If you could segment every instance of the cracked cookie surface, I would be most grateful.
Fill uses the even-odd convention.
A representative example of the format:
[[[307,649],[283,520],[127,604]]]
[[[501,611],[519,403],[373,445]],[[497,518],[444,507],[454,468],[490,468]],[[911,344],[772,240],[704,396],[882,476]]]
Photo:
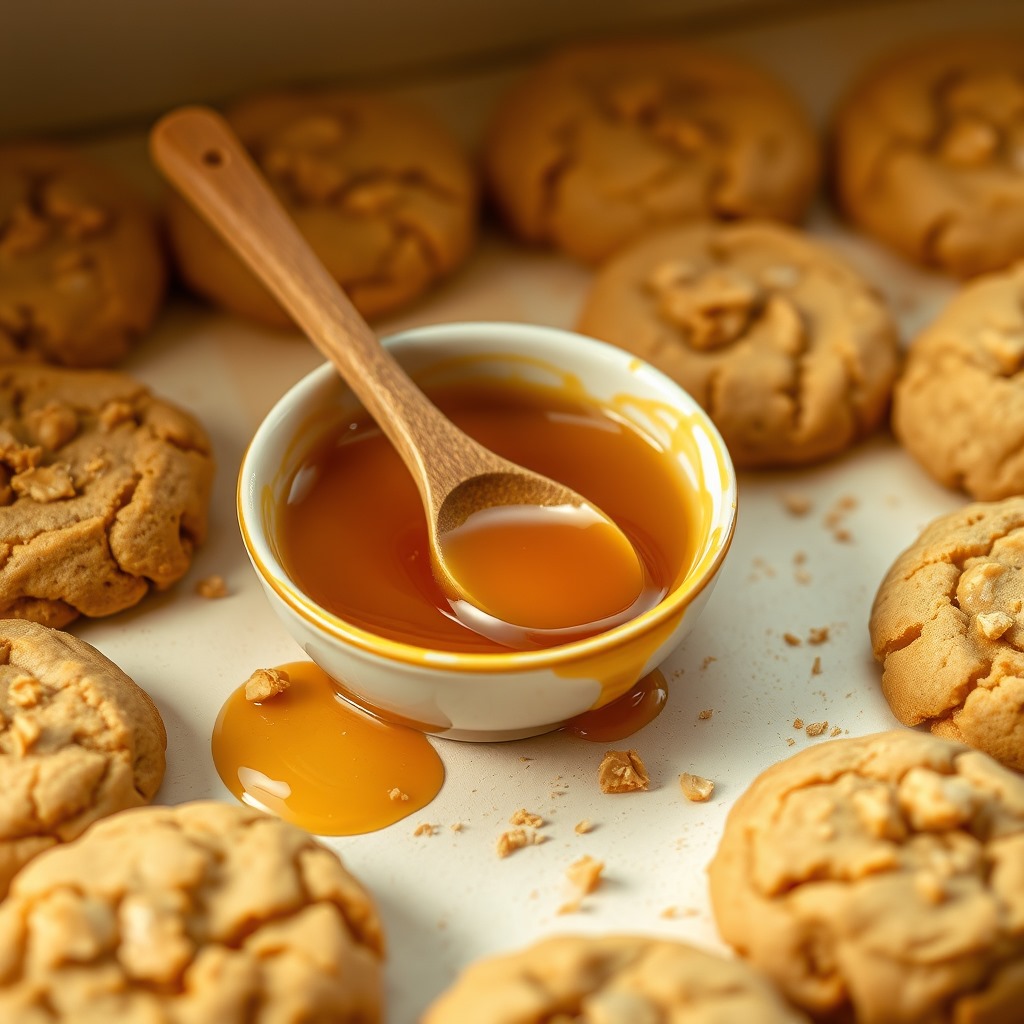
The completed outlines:
[[[828,250],[795,229],[762,221],[722,226],[708,222],[668,228],[645,237],[616,256],[596,275],[576,328],[635,353],[680,383],[711,415],[738,466],[751,467],[808,463],[835,455],[874,429],[885,415],[898,363],[898,334],[886,306],[867,283]]]
[[[674,41],[651,41],[584,44],[557,51],[524,77],[499,106],[490,128],[485,154],[488,183],[509,225],[525,241],[554,245],[587,264],[600,262],[647,230],[675,220],[702,218],[776,218],[795,222],[803,215],[818,182],[818,142],[804,112],[790,94],[766,73],[738,59],[701,51]]]
[[[0,619],[0,898],[4,895],[14,874],[33,857],[54,845],[77,838],[94,821],[118,811],[150,802],[164,775],[166,736],[161,716],[147,694],[122,671],[90,645],[70,635],[30,622]]]
[[[856,1020],[861,1024],[1011,1024],[1019,1020],[1024,984],[1024,780],[983,753],[924,733],[905,730],[832,741],[808,749],[765,770],[739,798],[728,817],[720,844],[709,868],[712,905],[721,935],[744,956],[771,976],[791,999],[820,1020]]]
[[[266,94],[237,103],[224,114],[324,266],[364,316],[374,317],[406,304],[456,268],[469,253],[476,231],[477,185],[468,161],[446,129],[426,111],[370,95],[337,91]],[[179,196],[168,197],[168,225],[180,272],[192,289],[230,311],[273,326],[292,327],[291,319],[227,246]]]
[[[166,271],[154,217],[146,202],[111,172],[69,149],[44,144],[10,144],[0,146],[0,360],[34,358],[71,366],[106,366],[117,362],[152,325],[163,299]]]
[[[382,930],[372,900],[335,855],[299,829],[252,809],[201,801],[171,808],[151,807],[128,811],[98,823],[78,840],[40,856],[17,875],[0,910],[0,1018],[30,1024],[138,1021],[190,1024],[236,1021],[378,1024],[381,1019]]]
[[[837,196],[848,217],[857,225],[916,262],[964,277],[1000,268],[1024,256],[1024,38],[980,37],[935,40],[891,55],[855,85],[837,111],[835,129],[835,171]]]
[[[545,939],[517,953],[490,958],[473,965],[426,1012],[422,1024],[612,1024],[647,1024],[684,1020],[689,1024],[723,1024],[742,1020],[759,1024],[796,1024],[807,1019],[787,1005],[764,978],[739,961],[728,960],[683,943],[629,935],[596,937],[567,936]]]
[[[895,715],[906,725],[927,724],[937,734],[967,743],[1024,772],[1024,496],[993,503],[976,503],[933,521],[895,562],[877,591],[870,619],[870,636],[875,658],[883,664],[882,689]]]
[[[160,399],[127,375],[105,371],[63,370],[37,366],[0,365],[0,616],[30,619],[59,628],[81,615],[94,617],[112,614],[138,603],[151,588],[164,589],[176,581],[188,570],[193,548],[205,538],[213,466],[208,438],[197,422],[185,412]]]
[[[945,486],[963,489],[975,499],[994,500],[1024,493],[1024,262],[1005,272],[985,276],[964,286],[912,343],[904,370],[894,389],[892,426],[898,440],[931,475]]]

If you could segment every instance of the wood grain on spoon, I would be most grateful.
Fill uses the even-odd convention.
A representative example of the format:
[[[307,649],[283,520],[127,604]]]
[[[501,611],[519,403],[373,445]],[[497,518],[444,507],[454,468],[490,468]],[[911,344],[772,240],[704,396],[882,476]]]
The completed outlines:
[[[493,507],[526,509],[592,509],[583,497],[565,486],[501,458],[462,432],[432,404],[383,346],[300,234],[226,121],[218,113],[203,107],[186,107],[166,115],[151,131],[151,151],[156,165],[251,268],[336,369],[394,445],[416,481],[424,505],[435,575],[457,604],[465,600],[485,614],[470,625],[479,632],[488,633],[488,618],[505,619],[500,593],[480,596],[466,589],[446,559],[444,538],[467,525],[467,521]],[[622,577],[621,593],[605,608],[606,616],[632,617],[645,580],[642,565],[625,535],[600,512],[602,535],[596,539]],[[511,622],[514,627],[550,629],[580,626],[566,608],[567,621],[554,624],[549,614],[543,622]],[[521,646],[506,630],[502,641]]]

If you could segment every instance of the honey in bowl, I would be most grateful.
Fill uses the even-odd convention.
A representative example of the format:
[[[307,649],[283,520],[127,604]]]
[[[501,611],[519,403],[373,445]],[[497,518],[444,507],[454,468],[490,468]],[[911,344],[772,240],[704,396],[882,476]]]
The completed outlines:
[[[432,576],[423,506],[411,476],[372,420],[359,417],[315,443],[292,476],[278,520],[280,558],[293,581],[320,606],[358,628],[392,640],[434,650],[479,653],[505,652],[508,647],[467,627]],[[571,487],[609,516],[625,534],[642,563],[643,579],[636,614],[652,606],[684,577],[694,558],[696,502],[691,486],[659,444],[612,409],[565,388],[482,377],[427,390],[434,402],[462,429],[495,452]],[[556,600],[576,602],[574,607],[556,609],[562,620],[582,623],[578,632],[559,641],[580,639],[606,628],[592,617],[590,597],[609,583],[597,564],[584,558],[575,562]],[[508,564],[483,584],[500,587],[508,578]],[[534,646],[546,646],[542,627],[530,635]]]

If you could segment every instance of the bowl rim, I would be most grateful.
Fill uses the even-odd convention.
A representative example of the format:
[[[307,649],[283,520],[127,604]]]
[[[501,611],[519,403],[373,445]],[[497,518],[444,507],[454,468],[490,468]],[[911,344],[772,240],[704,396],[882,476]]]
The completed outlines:
[[[449,672],[498,674],[568,665],[631,644],[683,612],[715,578],[733,540],[737,516],[738,480],[728,448],[708,414],[682,386],[642,359],[622,349],[586,335],[547,325],[501,321],[463,321],[414,327],[382,337],[382,343],[389,347],[412,341],[419,344],[443,338],[465,339],[486,332],[492,343],[502,337],[557,337],[577,347],[584,345],[599,358],[646,377],[660,389],[676,393],[673,401],[698,420],[712,446],[719,466],[724,468],[720,510],[719,538],[712,558],[700,558],[701,572],[693,577],[693,566],[680,585],[649,610],[612,629],[572,643],[529,651],[469,652],[441,650],[398,641],[358,627],[314,602],[292,581],[260,529],[260,500],[251,501],[257,523],[251,524],[247,499],[255,448],[269,435],[271,422],[285,412],[305,391],[315,389],[323,379],[336,375],[328,361],[304,375],[278,399],[260,422],[241,459],[236,486],[236,514],[244,546],[257,574],[289,610],[339,642],[385,660],[423,667],[442,667]],[[550,363],[563,368],[553,352]]]

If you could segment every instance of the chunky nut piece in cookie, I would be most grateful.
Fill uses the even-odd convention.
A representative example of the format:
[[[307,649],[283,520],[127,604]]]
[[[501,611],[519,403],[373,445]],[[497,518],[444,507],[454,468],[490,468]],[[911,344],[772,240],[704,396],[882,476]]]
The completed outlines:
[[[835,132],[837,194],[849,218],[861,227],[915,261],[965,277],[1000,268],[1024,256],[1024,86],[1024,39],[998,36],[937,39],[893,55],[872,70],[851,91],[837,114]]]
[[[484,160],[492,191],[512,231],[527,241],[554,245],[586,263],[599,263],[652,228],[677,220],[762,217],[798,221],[814,193],[819,169],[818,142],[804,113],[791,95],[767,74],[739,60],[694,49],[676,41],[650,40],[576,45],[554,54],[525,77],[501,104],[491,126]]]
[[[1003,273],[986,276],[964,287],[912,344],[905,368],[894,390],[893,429],[902,444],[930,475],[946,486],[962,489],[978,500],[992,500],[1024,493],[1024,262]]]
[[[151,801],[163,779],[166,738],[162,720],[151,700],[131,679],[88,644],[69,635],[30,622],[0,619],[0,768],[0,898],[5,893],[13,875],[36,854],[63,841],[74,839],[98,818]]]
[[[153,216],[142,198],[110,172],[68,149],[50,145],[0,145],[0,355],[6,359],[34,358],[74,366],[101,366],[115,364],[152,325],[163,298],[166,270]]]
[[[205,538],[213,464],[207,435],[189,415],[152,395],[145,387],[123,374],[8,365],[0,367],[0,530],[0,614],[62,627],[80,615],[103,617],[136,604],[152,588],[165,589],[186,573],[194,547]]]
[[[258,96],[233,105],[225,114],[314,251],[364,316],[378,316],[408,303],[460,265],[471,250],[476,230],[477,185],[470,164],[448,132],[425,111],[372,95],[329,90]],[[290,328],[293,322],[226,244],[176,195],[168,205],[168,230],[182,276],[196,292],[233,312],[273,326]]]
[[[740,961],[729,960],[681,943],[634,936],[568,936],[545,939],[521,951],[485,960],[470,966],[425,1013],[422,1024],[565,1024],[572,1022],[600,1024],[658,1024],[677,1021],[689,1024],[740,1024],[796,1024],[807,1019],[787,1005],[764,979]]]
[[[835,455],[874,429],[884,419],[898,364],[898,333],[888,310],[870,286],[825,247],[793,229],[766,223],[723,225],[702,223],[672,227],[646,236],[611,260],[596,276],[577,325],[579,330],[627,349],[675,379],[701,403],[721,431],[735,463],[745,467],[802,464]]]
[[[763,772],[734,805],[709,872],[713,909],[722,936],[755,965],[766,971],[792,1000],[823,1020],[856,1020],[861,1024],[950,1024],[970,1021],[1009,1024],[1020,1019],[1024,954],[1024,780],[982,753],[926,734],[904,730],[813,746]]]
[[[251,809],[212,803],[194,803],[172,808],[143,808],[99,823],[82,838],[38,858],[18,875],[0,910],[0,1019],[32,1021],[306,1021],[376,1024],[380,1021],[383,942],[379,921],[370,898],[332,853],[295,827]]]
[[[883,664],[882,688],[894,714],[908,726],[926,722],[934,732],[975,746],[1013,768],[1024,771],[1024,496],[988,504],[975,504],[933,521],[891,567],[876,596],[869,625],[874,655]]]

